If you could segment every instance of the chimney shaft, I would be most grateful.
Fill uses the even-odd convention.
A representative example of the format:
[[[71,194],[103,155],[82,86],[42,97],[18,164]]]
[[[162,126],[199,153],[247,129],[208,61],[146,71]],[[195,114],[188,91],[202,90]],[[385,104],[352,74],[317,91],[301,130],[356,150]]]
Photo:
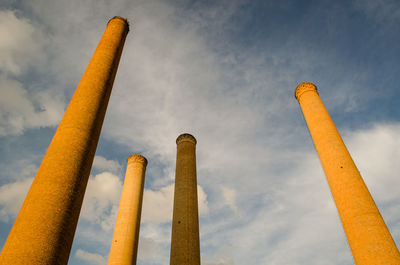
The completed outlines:
[[[135,265],[137,260],[137,254],[139,235],[140,224],[144,185],[145,177],[145,173],[147,162],[146,158],[140,155],[136,154],[128,158],[125,178],[119,206],[117,218],[113,237],[111,247],[108,264],[111,265]]]
[[[311,83],[302,83],[296,88],[295,97],[299,102],[328,182],[356,264],[361,265],[384,264],[400,264],[400,254],[371,195],[368,190],[341,137],[323,104],[317,92],[316,86]]]
[[[67,264],[82,203],[97,144],[114,80],[128,29],[128,24],[126,20],[116,16],[109,22],[97,48],[73,96],[61,122],[44,157],[40,167],[0,255],[0,264],[29,265],[50,264]]]
[[[196,140],[191,134],[182,134],[176,139],[177,147],[176,172],[174,199],[173,217],[172,228],[171,246],[170,265],[200,265],[200,245],[199,232],[198,209],[197,187],[196,164]]]

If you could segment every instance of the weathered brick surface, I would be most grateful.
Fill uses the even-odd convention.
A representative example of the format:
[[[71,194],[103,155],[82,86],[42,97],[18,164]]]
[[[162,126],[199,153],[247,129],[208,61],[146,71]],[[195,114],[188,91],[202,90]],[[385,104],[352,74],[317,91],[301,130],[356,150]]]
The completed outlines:
[[[108,265],[136,265],[139,234],[141,214],[145,176],[145,172],[147,164],[147,160],[142,156],[137,154],[129,157],[127,163],[127,168],[122,192],[118,212],[115,228],[110,251]]]
[[[182,134],[177,139],[177,148],[176,171],[174,198],[173,218],[172,227],[170,265],[200,265],[200,246],[199,231],[198,210],[197,187],[196,164],[196,140],[191,134]]]
[[[0,264],[26,265],[67,264],[72,243],[89,175],[106,110],[122,50],[128,30],[128,25],[125,19],[117,17],[111,19],[75,92],[48,149],[40,167],[0,255]]]
[[[400,265],[400,254],[390,234],[380,213],[346,147],[341,137],[323,104],[318,94],[315,86],[311,83],[302,83],[296,89],[295,95],[300,105],[322,165],[338,211],[356,264],[359,265]]]

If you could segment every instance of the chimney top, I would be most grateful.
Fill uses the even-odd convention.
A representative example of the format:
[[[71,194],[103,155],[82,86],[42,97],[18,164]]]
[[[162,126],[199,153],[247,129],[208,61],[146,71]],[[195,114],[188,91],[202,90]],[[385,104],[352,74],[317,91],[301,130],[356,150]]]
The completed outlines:
[[[301,95],[305,92],[310,91],[316,91],[318,94],[317,88],[313,83],[309,82],[304,82],[300,84],[299,84],[295,90],[295,97],[298,101],[299,100]]]
[[[119,16],[115,16],[109,20],[107,24],[108,25],[111,21],[116,20],[118,20],[126,24],[128,32],[129,32],[129,23],[127,19]]]
[[[129,156],[127,160],[128,163],[140,163],[144,164],[145,168],[147,165],[147,159],[143,156],[139,154],[134,154],[130,156]]]
[[[195,144],[197,143],[197,142],[196,138],[192,135],[187,133],[184,133],[179,136],[178,137],[176,140],[176,144],[179,144],[180,142],[187,141],[191,142]]]

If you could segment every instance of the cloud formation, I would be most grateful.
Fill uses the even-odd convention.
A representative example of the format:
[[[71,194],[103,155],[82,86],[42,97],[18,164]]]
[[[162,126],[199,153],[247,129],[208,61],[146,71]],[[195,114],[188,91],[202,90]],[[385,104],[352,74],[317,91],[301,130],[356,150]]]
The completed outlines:
[[[104,256],[100,255],[101,254],[92,253],[79,249],[75,252],[75,257],[77,257],[79,259],[87,262],[94,265],[103,265],[107,264],[107,261]]]
[[[399,244],[400,224],[397,190],[398,125],[395,104],[382,104],[388,98],[396,99],[397,76],[397,47],[389,45],[398,41],[392,36],[399,35],[389,23],[376,22],[381,18],[395,20],[398,7],[394,1],[354,1],[350,3],[324,1],[298,6],[289,1],[277,3],[257,1],[226,1],[211,3],[187,1],[129,1],[121,0],[109,2],[32,0],[21,4],[28,12],[4,11],[4,15],[13,26],[0,27],[8,33],[12,27],[17,33],[5,47],[0,90],[5,96],[0,108],[0,132],[7,141],[12,135],[21,139],[36,129],[43,133],[43,127],[56,125],[64,107],[64,95],[71,96],[96,46],[108,19],[115,15],[127,16],[131,23],[131,29],[126,42],[103,128],[99,151],[95,159],[74,244],[76,250],[69,263],[100,262],[108,253],[122,185],[122,169],[127,153],[142,153],[149,159],[144,197],[139,255],[140,264],[164,264],[168,263],[173,199],[173,180],[176,150],[175,139],[180,133],[190,132],[198,139],[197,159],[199,194],[202,264],[354,264],[327,184],[299,108],[293,96],[294,89],[301,81],[315,81],[319,87],[321,96],[343,136],[395,239]],[[18,190],[14,197],[1,197],[3,220],[11,220],[16,208],[12,201],[23,201],[22,189],[29,179],[5,179],[1,191]],[[32,54],[24,54],[22,41],[33,42]],[[34,69],[45,69],[33,79],[27,74]],[[46,82],[30,86],[39,79]],[[386,72],[384,76],[377,75],[383,68]],[[388,58],[396,61],[390,65]],[[25,153],[22,148],[15,153]]]
[[[8,222],[16,217],[22,205],[24,199],[26,195],[33,180],[32,176],[31,178],[27,178],[23,180],[10,183],[4,185],[0,187],[0,220],[4,222]]]
[[[0,34],[3,36],[0,41],[0,69],[3,73],[15,75],[20,75],[35,63],[45,60],[47,54],[45,53],[44,49],[47,39],[41,29],[30,20],[21,16],[17,17],[16,11],[6,10],[0,10]]]
[[[239,213],[239,210],[236,204],[236,191],[232,189],[224,187],[222,187],[222,191],[224,199],[225,199],[226,203],[236,215],[237,214]]]
[[[174,189],[174,185],[169,185],[164,187],[157,191],[146,189],[144,191],[143,201],[142,222],[163,223],[172,221],[173,203]],[[199,215],[202,216],[208,213],[208,207],[207,196],[202,187],[197,185],[198,199],[198,203]]]
[[[82,208],[81,217],[95,224],[99,224],[104,231],[113,231],[115,221],[118,209],[119,201],[122,188],[122,183],[119,177],[109,172],[104,172],[89,178],[89,179]]]
[[[49,55],[44,51],[47,44],[47,38],[40,28],[31,21],[22,17],[17,17],[15,11],[5,10],[0,10],[0,33],[3,37],[0,41],[0,92],[2,96],[0,99],[0,136],[3,136],[23,133],[25,129],[53,126],[57,125],[61,119],[65,106],[64,98],[55,91],[50,89],[36,89],[34,84],[25,83],[20,81],[26,75],[28,70],[32,70],[36,66],[43,66]]]
[[[98,171],[103,171],[112,172],[115,174],[121,174],[122,169],[122,165],[117,161],[113,160],[109,160],[101,156],[97,155],[96,155],[93,162],[92,169]]]
[[[0,73],[0,93],[3,95],[0,99],[0,136],[3,136],[17,134],[22,134],[27,129],[37,128],[57,125],[60,121],[63,113],[65,104],[64,101],[61,97],[50,90],[46,90],[35,92],[30,92],[22,87],[22,83],[11,79]]]

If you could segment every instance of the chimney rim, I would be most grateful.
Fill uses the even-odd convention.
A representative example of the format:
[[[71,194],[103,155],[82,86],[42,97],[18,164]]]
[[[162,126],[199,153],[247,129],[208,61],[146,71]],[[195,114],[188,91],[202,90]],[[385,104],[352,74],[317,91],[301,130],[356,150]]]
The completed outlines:
[[[127,160],[127,163],[140,163],[144,165],[145,166],[147,166],[148,161],[147,160],[143,155],[138,154],[134,154],[130,156],[129,156]]]
[[[295,98],[298,100],[300,100],[301,95],[306,92],[309,91],[315,91],[318,95],[318,91],[317,86],[310,82],[302,82],[296,87],[295,92]]]
[[[107,24],[108,26],[110,22],[114,20],[118,20],[121,21],[126,24],[127,29],[128,33],[130,29],[130,26],[129,22],[127,18],[124,18],[120,16],[115,16],[109,20]]]
[[[197,143],[197,142],[196,138],[192,135],[188,133],[184,133],[180,135],[179,135],[176,140],[176,143],[177,145],[182,142],[187,141],[187,142],[191,142],[196,145]]]

